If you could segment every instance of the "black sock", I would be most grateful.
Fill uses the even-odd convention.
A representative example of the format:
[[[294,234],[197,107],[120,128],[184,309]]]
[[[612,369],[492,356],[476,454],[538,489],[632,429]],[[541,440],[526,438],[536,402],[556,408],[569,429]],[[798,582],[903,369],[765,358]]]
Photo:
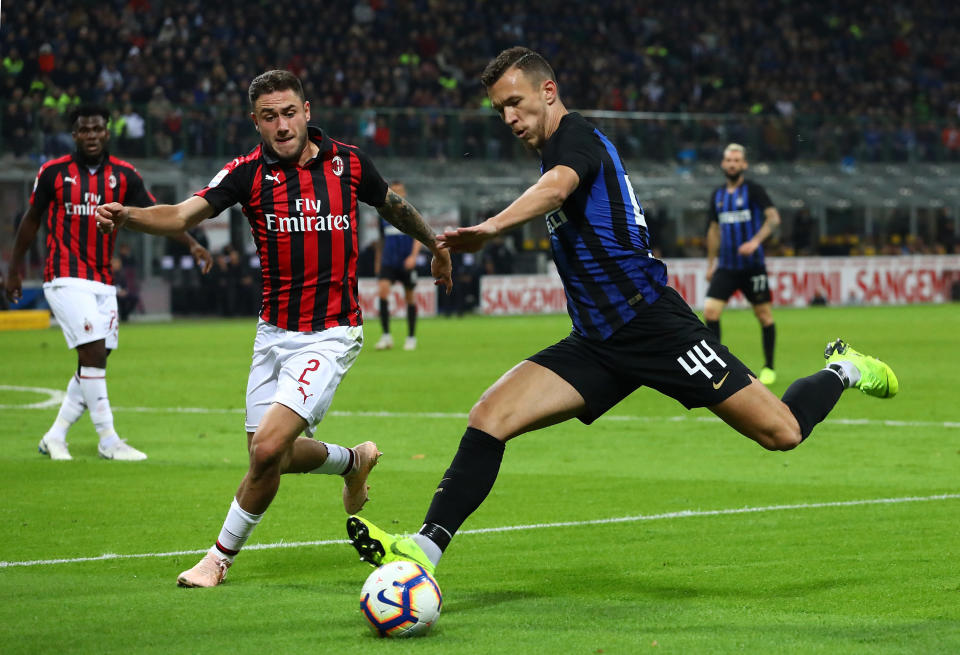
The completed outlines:
[[[797,420],[801,430],[801,440],[805,440],[810,434],[814,427],[826,417],[836,404],[845,388],[844,383],[836,371],[824,369],[812,375],[797,380],[790,385],[782,397],[783,402],[787,405]]]
[[[718,342],[722,341],[721,340],[721,336],[720,321],[718,320],[714,321],[708,320],[705,323],[708,329],[714,333]]]
[[[765,367],[772,369],[774,368],[774,353],[776,334],[775,324],[771,324],[767,326],[762,326],[762,340],[765,363]]]
[[[505,443],[480,430],[468,426],[450,466],[438,486],[424,520],[424,524],[419,532],[429,537],[443,550],[447,547],[450,538],[460,527],[467,517],[477,509],[486,497],[495,483],[505,448]]]
[[[389,323],[390,319],[389,312],[389,304],[387,299],[379,299],[379,311],[382,330],[384,334],[389,334]]]
[[[415,332],[417,316],[417,304],[407,304],[407,312],[408,334],[411,338],[415,336]]]

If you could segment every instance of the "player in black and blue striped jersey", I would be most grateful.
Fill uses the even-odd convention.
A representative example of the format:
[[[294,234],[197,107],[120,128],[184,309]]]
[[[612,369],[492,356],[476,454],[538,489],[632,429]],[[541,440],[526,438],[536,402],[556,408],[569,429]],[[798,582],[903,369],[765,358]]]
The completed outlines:
[[[687,408],[706,407],[734,429],[771,451],[794,449],[832,409],[845,389],[855,387],[870,395],[887,398],[898,393],[898,381],[888,365],[857,352],[839,339],[827,345],[825,369],[793,382],[780,400],[703,325],[680,295],[667,285],[666,267],[650,252],[650,233],[622,162],[612,142],[579,114],[568,112],[560,99],[554,71],[540,54],[519,46],[504,51],[488,64],[481,78],[493,106],[515,135],[541,156],[541,177],[503,211],[479,224],[447,231],[437,237],[443,248],[474,253],[505,230],[546,215],[555,262],[565,289],[573,332],[509,370],[484,392],[469,413],[468,425],[451,464],[438,485],[420,531],[410,536],[391,535],[358,515],[347,519],[347,533],[362,559],[376,565],[398,560],[415,561],[432,573],[463,521],[479,507],[495,483],[507,441],[522,434],[575,418],[588,425],[639,387],[648,386],[675,399]],[[594,447],[586,457],[600,456]]]
[[[774,356],[776,334],[763,243],[780,224],[780,216],[764,188],[754,181],[745,179],[744,174],[748,167],[745,148],[733,142],[725,148],[721,167],[727,178],[726,183],[714,190],[710,197],[708,208],[707,252],[708,258],[707,279],[709,283],[704,309],[704,320],[719,341],[721,337],[720,318],[724,308],[732,295],[739,289],[750,303],[761,326],[763,351],[765,362],[757,379],[768,385],[775,383]]]
[[[398,282],[403,286],[406,305],[408,335],[404,343],[404,350],[411,351],[416,349],[416,325],[418,310],[415,299],[415,290],[417,282],[416,264],[421,244],[415,239],[407,235],[385,220],[380,219],[380,237],[376,244],[375,263],[375,271],[378,277],[379,314],[383,334],[376,344],[377,351],[393,348],[393,340],[390,330],[390,317],[389,298],[392,285]],[[403,198],[406,194],[406,187],[401,181],[393,181],[389,188]]]

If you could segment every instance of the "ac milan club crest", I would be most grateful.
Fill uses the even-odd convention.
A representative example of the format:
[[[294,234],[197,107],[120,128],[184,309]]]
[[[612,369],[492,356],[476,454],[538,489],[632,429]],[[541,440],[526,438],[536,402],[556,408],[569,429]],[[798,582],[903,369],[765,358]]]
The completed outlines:
[[[110,189],[114,189],[116,187],[117,183],[117,179],[112,173],[108,178],[108,185]]]
[[[340,156],[334,156],[331,161],[332,170],[334,174],[338,177],[342,175],[344,169],[344,165],[343,161]]]

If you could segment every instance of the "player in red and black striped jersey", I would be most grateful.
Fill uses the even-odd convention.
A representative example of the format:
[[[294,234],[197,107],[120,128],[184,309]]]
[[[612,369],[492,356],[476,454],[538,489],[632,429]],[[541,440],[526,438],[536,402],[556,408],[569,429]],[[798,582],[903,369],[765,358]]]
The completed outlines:
[[[433,252],[432,271],[437,283],[451,289],[450,254],[441,249],[417,210],[389,188],[368,157],[359,148],[333,140],[309,122],[310,108],[298,77],[286,71],[267,71],[250,84],[251,118],[263,141],[248,154],[233,160],[194,196],[178,204],[140,209],[109,202],[98,209],[98,220],[105,231],[125,225],[154,234],[167,234],[187,229],[239,202],[251,227],[261,261],[263,300],[248,385],[246,425],[250,466],[230,508],[217,542],[196,566],[177,577],[181,587],[217,586],[276,493],[282,473],[311,472],[343,475],[345,482],[343,501],[349,514],[360,510],[367,498],[367,477],[380,454],[372,441],[348,448],[299,436],[306,431],[310,434],[326,413],[338,383],[356,358],[363,340],[357,285],[357,202],[375,206],[382,217],[423,243]]]
[[[118,345],[118,321],[116,296],[111,267],[116,235],[99,232],[95,216],[97,206],[110,201],[148,207],[156,202],[133,165],[107,153],[109,111],[102,107],[82,106],[73,111],[71,118],[72,132],[77,149],[74,153],[47,162],[40,168],[30,199],[30,205],[18,229],[6,285],[6,293],[11,300],[19,300],[22,289],[21,273],[26,253],[44,222],[46,229],[46,258],[44,270],[44,294],[64,333],[68,346],[78,352],[78,370],[71,379],[57,419],[41,440],[38,450],[54,459],[71,459],[65,440],[68,429],[88,408],[100,438],[98,454],[105,459],[139,460],[147,457],[118,438],[114,427],[105,382],[107,356]],[[212,264],[211,254],[186,233],[170,235],[187,245],[206,273]]]

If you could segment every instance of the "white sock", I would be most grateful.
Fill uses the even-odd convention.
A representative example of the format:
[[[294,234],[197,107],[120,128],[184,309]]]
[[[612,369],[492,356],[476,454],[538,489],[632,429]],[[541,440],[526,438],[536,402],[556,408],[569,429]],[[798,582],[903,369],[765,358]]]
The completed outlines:
[[[45,435],[55,440],[64,441],[68,430],[82,415],[86,408],[78,377],[75,373],[70,380],[58,414],[54,423]]]
[[[322,442],[326,448],[329,455],[323,464],[309,473],[316,474],[344,475],[354,469],[356,462],[356,454],[354,450],[350,448],[346,448],[335,444],[329,444],[325,442]]]
[[[851,362],[844,360],[839,360],[828,365],[827,368],[838,367],[842,370],[842,376],[846,388],[852,388],[859,382],[861,377],[859,369]]]
[[[263,514],[256,515],[248,513],[240,507],[235,497],[231,505],[215,546],[211,548],[211,552],[222,558],[226,559],[232,563],[235,557],[242,548],[250,534],[262,518]]]
[[[120,439],[114,429],[113,418],[108,396],[105,377],[107,372],[104,368],[87,367],[80,366],[79,382],[86,405],[90,411],[90,415],[96,430],[100,437],[100,445],[104,447],[112,445]]]
[[[434,566],[437,566],[443,554],[443,552],[438,545],[426,536],[418,533],[413,535],[412,536],[413,541],[419,545]]]

